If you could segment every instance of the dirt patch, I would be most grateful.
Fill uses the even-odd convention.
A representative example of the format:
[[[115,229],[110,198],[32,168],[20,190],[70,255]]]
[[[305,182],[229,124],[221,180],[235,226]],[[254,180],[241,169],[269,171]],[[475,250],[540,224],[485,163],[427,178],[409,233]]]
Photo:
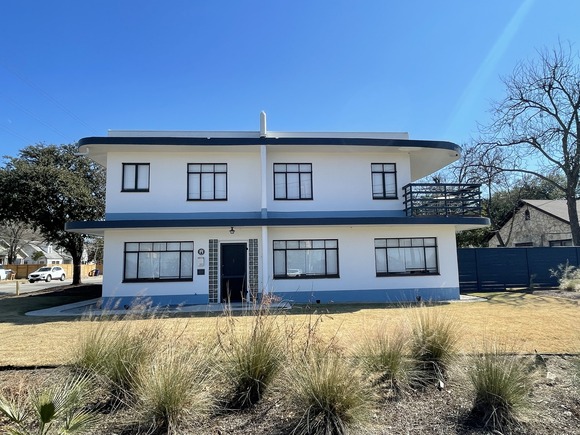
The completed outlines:
[[[389,401],[380,390],[373,391],[369,385],[369,394],[375,394],[375,406],[367,429],[356,433],[375,434],[454,434],[464,435],[489,433],[470,424],[468,418],[473,396],[467,382],[466,371],[468,360],[463,360],[450,372],[450,378],[443,389],[432,388],[425,391],[414,391],[400,401]],[[580,434],[580,388],[577,369],[578,357],[567,355],[546,355],[538,365],[538,357],[530,355],[525,357],[536,370],[530,374],[534,380],[534,390],[530,397],[530,407],[521,417],[521,424],[512,433],[537,435],[550,434]],[[189,422],[178,433],[203,435],[228,434],[280,435],[289,433],[298,416],[283,391],[283,385],[277,392],[271,393],[256,407],[248,411],[216,415],[202,422]],[[6,393],[23,394],[48,382],[54,382],[66,374],[66,367],[0,371],[0,390]],[[100,396],[100,403],[92,404],[101,408],[101,424],[93,433],[115,433],[129,435],[147,433],[147,428],[129,408],[112,408],[107,405],[107,396]],[[0,419],[0,433],[6,429],[6,421]]]

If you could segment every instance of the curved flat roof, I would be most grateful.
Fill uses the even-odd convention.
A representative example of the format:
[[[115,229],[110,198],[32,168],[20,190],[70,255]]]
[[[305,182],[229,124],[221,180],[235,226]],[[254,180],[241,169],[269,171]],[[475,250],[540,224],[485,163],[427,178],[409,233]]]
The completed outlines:
[[[85,154],[101,165],[106,166],[107,152],[131,152],[142,151],[144,146],[151,151],[161,152],[182,151],[186,147],[244,147],[265,145],[269,147],[283,147],[287,150],[302,152],[305,148],[333,146],[356,147],[378,147],[386,152],[408,153],[410,157],[412,180],[416,180],[437,171],[458,159],[461,154],[461,147],[454,143],[445,141],[415,140],[389,137],[385,134],[362,133],[358,136],[354,133],[337,134],[315,133],[308,134],[268,132],[266,136],[251,132],[228,135],[223,132],[198,132],[194,134],[173,135],[168,132],[166,136],[156,135],[149,135],[144,134],[81,138],[78,143],[79,153]]]

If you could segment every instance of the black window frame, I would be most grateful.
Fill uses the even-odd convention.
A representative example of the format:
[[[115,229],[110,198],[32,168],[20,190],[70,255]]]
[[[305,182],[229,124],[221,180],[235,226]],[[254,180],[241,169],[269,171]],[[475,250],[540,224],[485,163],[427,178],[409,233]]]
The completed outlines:
[[[284,240],[273,240],[272,244],[273,248],[273,279],[319,279],[340,278],[339,257],[339,244],[338,239],[286,239]],[[289,274],[287,265],[288,263],[288,251],[324,251],[325,274]],[[284,252],[284,274],[276,274],[276,252]],[[336,251],[336,273],[328,273],[329,268],[327,251]],[[314,248],[314,242],[323,242],[325,247],[320,247]],[[288,243],[298,243],[298,248],[288,247]],[[307,244],[310,243],[312,247],[299,247],[303,244]],[[281,243],[285,243],[284,249],[276,246]],[[334,243],[335,247],[330,246]]]
[[[193,281],[194,271],[194,241],[133,241],[124,243],[123,260],[123,283],[140,282],[189,282]],[[139,256],[143,253],[152,253],[154,252],[158,253],[163,252],[179,252],[179,277],[163,277],[160,275],[156,277],[139,277]],[[137,254],[136,261],[136,277],[127,278],[127,254]],[[191,253],[191,276],[182,273],[182,268],[183,264],[182,259],[184,253]],[[152,245],[153,247],[157,244],[165,244],[166,250],[146,250],[144,245]],[[167,249],[167,244],[179,244],[181,249]],[[190,244],[192,249],[183,249],[182,244]],[[130,245],[134,245],[138,245],[138,250],[130,249]]]
[[[573,241],[570,237],[569,239],[565,239],[549,240],[549,247],[570,247],[575,245],[573,245]]]
[[[436,237],[408,237],[392,238],[374,238],[375,256],[375,269],[377,277],[408,276],[436,275],[440,275],[439,268],[439,263],[438,242]],[[422,268],[409,268],[405,267],[405,272],[389,272],[388,253],[388,249],[414,249],[416,248],[423,248],[423,255],[424,263]],[[434,269],[427,267],[427,260],[426,248],[435,249],[435,265]],[[379,271],[377,257],[377,250],[384,250],[386,271]],[[412,244],[409,246],[401,246],[401,241],[410,240]],[[394,241],[397,240],[397,246],[389,246],[389,241]],[[377,241],[383,241],[385,242],[384,246],[377,246]],[[424,240],[431,240],[435,243],[426,245]],[[415,243],[421,240],[422,242],[421,246]]]
[[[202,163],[196,162],[196,163],[187,163],[187,201],[228,201],[228,163]],[[202,198],[203,186],[203,179],[202,174],[213,174],[213,198]],[[225,174],[225,198],[216,198],[216,176]],[[196,175],[199,174],[199,198],[192,198],[190,188],[190,179],[192,175]],[[203,172],[203,166],[213,166],[213,170],[210,172]],[[195,165],[200,165],[200,171],[194,171],[190,169]],[[225,171],[216,171],[216,166],[225,166]]]
[[[398,191],[397,174],[396,163],[371,163],[371,188],[373,200],[394,200],[398,199]],[[389,174],[393,174],[394,178],[394,191],[392,194],[391,192],[387,193],[387,188],[386,175]],[[381,184],[382,192],[375,192],[375,188],[374,177],[375,174],[381,174]],[[393,166],[393,170],[388,170],[385,168],[389,166]],[[382,166],[380,170],[374,168],[378,165]]]
[[[135,163],[131,162],[129,163],[122,163],[122,169],[121,192],[149,192],[151,179],[150,174],[150,163]],[[139,184],[139,167],[146,166],[147,168],[147,188],[138,188]],[[133,188],[126,188],[126,169],[129,165],[134,167],[134,173]]]
[[[274,200],[286,200],[290,201],[301,200],[313,200],[313,180],[312,163],[273,163],[273,180]],[[288,174],[298,174],[299,185],[298,190],[298,197],[288,197]],[[310,182],[309,188],[310,197],[303,196],[302,191],[303,174],[310,174]],[[284,192],[278,192],[276,180],[276,174],[284,174]],[[288,171],[288,166],[293,166],[298,165],[298,171]],[[301,166],[309,166],[309,171],[302,171]],[[282,171],[282,165],[284,168]]]

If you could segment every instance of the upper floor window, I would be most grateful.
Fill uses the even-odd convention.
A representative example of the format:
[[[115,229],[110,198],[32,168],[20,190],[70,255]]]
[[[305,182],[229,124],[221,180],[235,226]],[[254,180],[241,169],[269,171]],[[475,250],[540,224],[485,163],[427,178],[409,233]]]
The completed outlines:
[[[137,281],[162,280],[183,281],[189,281],[193,280],[193,241],[185,242],[129,242],[125,243],[124,261],[124,282]]]
[[[150,163],[123,163],[122,186],[122,192],[149,192],[150,167]]]
[[[188,164],[188,200],[197,201],[227,200],[227,164],[223,163],[219,164],[209,163],[201,164]]]
[[[372,181],[372,189],[373,199],[397,199],[396,165],[395,163],[371,163]]]
[[[276,240],[273,242],[274,264],[274,278],[339,278],[338,259],[338,240],[334,239],[328,239],[326,240]]]
[[[304,163],[286,164],[278,163],[274,165],[274,199],[279,200],[311,200],[313,196],[312,193],[312,164],[308,163]]]
[[[400,275],[425,274],[438,274],[437,246],[437,239],[433,237],[427,237],[425,238],[391,238],[375,239],[375,252],[376,272],[377,276]]]

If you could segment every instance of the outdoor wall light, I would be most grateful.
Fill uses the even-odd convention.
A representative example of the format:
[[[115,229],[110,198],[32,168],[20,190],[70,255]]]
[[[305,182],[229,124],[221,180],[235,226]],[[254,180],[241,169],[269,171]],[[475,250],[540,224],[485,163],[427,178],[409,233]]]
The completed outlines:
[[[235,230],[233,226],[232,226],[229,231],[229,233],[233,235],[235,232]]]

